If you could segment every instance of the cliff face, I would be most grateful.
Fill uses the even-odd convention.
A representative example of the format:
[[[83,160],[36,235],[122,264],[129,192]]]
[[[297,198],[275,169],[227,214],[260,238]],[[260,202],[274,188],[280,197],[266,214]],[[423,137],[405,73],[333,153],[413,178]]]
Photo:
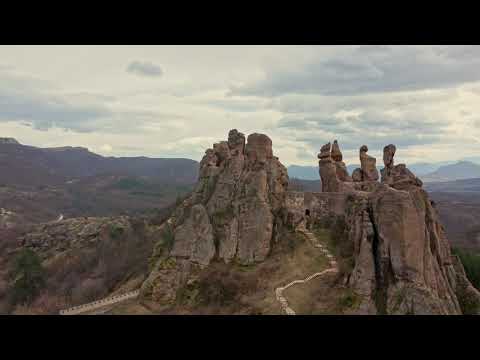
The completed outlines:
[[[85,218],[73,218],[6,230],[0,228],[0,313],[58,314],[59,310],[103,298],[116,291],[123,292],[133,290],[143,281],[148,270],[148,266],[145,260],[152,252],[153,244],[157,242],[161,234],[157,232],[158,227],[143,219],[123,217]],[[18,252],[26,248],[33,250],[38,256],[45,271],[45,285],[29,306],[20,305],[10,306],[13,282],[8,272],[14,267]]]
[[[264,134],[251,134],[245,143],[245,136],[236,130],[230,130],[227,140],[213,145],[213,149],[208,149],[200,164],[199,178],[193,193],[176,210],[165,226],[167,232],[171,234],[173,244],[170,252],[159,251],[152,273],[143,286],[143,295],[151,294],[155,300],[168,302],[175,298],[174,291],[196,273],[215,259],[228,263],[232,261],[245,265],[262,261],[268,256],[276,234],[276,228],[282,224],[282,211],[288,180],[287,170],[273,154],[271,140]]]
[[[287,192],[288,178],[286,169],[273,154],[271,140],[263,134],[251,134],[245,142],[245,136],[233,129],[226,140],[207,150],[200,164],[199,178],[193,193],[179,205],[167,222],[162,225],[163,238],[155,247],[151,261],[151,271],[141,290],[141,295],[166,306],[175,303],[179,290],[195,283],[209,264],[230,263],[249,265],[266,260],[284,225],[293,229],[305,222],[309,225],[330,227],[336,241],[346,241],[349,257],[347,267],[339,270],[342,282],[359,296],[358,307],[352,312],[360,314],[460,314],[464,312],[465,298],[480,302],[480,294],[471,285],[466,277],[461,264],[451,253],[449,244],[435,208],[423,188],[421,182],[404,164],[394,165],[395,146],[389,144],[384,150],[385,167],[381,172],[381,182],[376,167],[376,159],[367,155],[368,147],[362,146],[360,151],[361,166],[351,178],[346,169],[338,143],[324,145],[319,156],[320,175],[322,179],[323,193]]]
[[[480,300],[480,294],[469,283],[464,274],[462,266],[450,251],[450,246],[436,211],[426,191],[422,190],[422,183],[402,164],[394,166],[393,161],[395,148],[392,144],[384,148],[384,159],[385,167],[382,171],[382,182],[378,183],[374,176],[357,182],[361,189],[368,191],[351,190],[348,197],[345,216],[347,237],[354,244],[354,266],[352,271],[346,275],[346,283],[353,288],[363,299],[359,309],[359,313],[404,314],[462,314],[462,302],[466,292],[470,295]],[[362,174],[368,173],[367,169],[360,169]]]

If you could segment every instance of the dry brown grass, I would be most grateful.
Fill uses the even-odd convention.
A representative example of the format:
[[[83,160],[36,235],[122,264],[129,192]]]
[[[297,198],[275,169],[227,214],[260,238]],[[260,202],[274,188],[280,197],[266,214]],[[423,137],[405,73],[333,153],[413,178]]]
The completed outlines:
[[[273,252],[264,262],[249,266],[242,266],[234,263],[228,264],[221,262],[212,263],[201,273],[197,282],[178,291],[178,304],[169,308],[142,305],[138,300],[129,304],[120,304],[110,311],[115,314],[238,314],[265,315],[284,314],[275,296],[275,289],[297,279],[303,279],[315,272],[319,272],[329,267],[328,259],[302,235],[293,233],[286,233],[280,242],[275,244]],[[289,294],[293,302],[301,302],[303,297],[305,304],[310,296],[314,296],[323,289],[331,291],[329,286],[325,281],[322,288],[308,288],[299,287],[293,291],[299,294]]]

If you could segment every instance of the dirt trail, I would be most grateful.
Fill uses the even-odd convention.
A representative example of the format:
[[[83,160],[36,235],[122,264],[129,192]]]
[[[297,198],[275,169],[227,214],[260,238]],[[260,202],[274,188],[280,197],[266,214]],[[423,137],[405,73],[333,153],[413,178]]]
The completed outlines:
[[[283,292],[290,287],[298,284],[302,284],[306,283],[315,278],[330,273],[334,273],[338,272],[337,262],[327,248],[322,245],[318,240],[314,234],[307,230],[302,229],[298,231],[303,233],[312,244],[316,248],[320,250],[329,260],[330,268],[313,274],[304,279],[295,280],[284,286],[275,289],[275,293],[277,301],[279,301],[283,311],[288,315],[296,315],[295,311],[289,306],[287,299],[283,296]]]

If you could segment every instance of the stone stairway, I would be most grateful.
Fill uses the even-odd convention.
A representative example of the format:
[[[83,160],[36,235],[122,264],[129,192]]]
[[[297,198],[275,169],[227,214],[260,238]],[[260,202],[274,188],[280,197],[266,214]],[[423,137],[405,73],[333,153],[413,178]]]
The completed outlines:
[[[58,313],[61,315],[77,315],[82,313],[89,312],[99,309],[108,305],[116,304],[117,303],[136,298],[139,294],[139,290],[134,291],[119,295],[109,297],[89,303],[73,307],[68,309],[62,310]]]
[[[333,255],[329,251],[326,247],[321,244],[313,233],[304,228],[300,228],[296,231],[303,233],[316,249],[318,249],[329,259],[329,263],[330,267],[327,269],[313,274],[304,279],[295,280],[284,286],[275,289],[275,293],[277,301],[279,301],[283,311],[288,315],[296,315],[295,311],[289,306],[287,299],[283,296],[283,292],[290,287],[299,284],[304,284],[317,277],[319,277],[329,273],[334,273],[338,272],[337,263]]]

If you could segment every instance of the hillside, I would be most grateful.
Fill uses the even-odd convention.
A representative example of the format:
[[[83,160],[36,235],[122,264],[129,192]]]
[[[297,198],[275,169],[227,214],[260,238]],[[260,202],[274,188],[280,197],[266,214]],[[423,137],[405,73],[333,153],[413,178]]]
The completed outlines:
[[[135,157],[130,158],[124,157],[117,158],[113,157],[106,157],[90,152],[87,148],[75,147],[41,148],[23,145],[12,141],[0,143],[0,184],[12,186],[45,186],[60,185],[72,180],[99,175],[122,175],[151,177],[158,181],[171,182],[178,184],[192,184],[196,179],[199,164],[195,161],[188,159],[179,159]]]
[[[125,158],[102,157],[83,148],[73,147],[49,148],[45,149],[22,145],[12,139],[0,141],[0,207],[10,213],[8,222],[0,220],[2,226],[50,221],[62,215],[66,217],[132,215],[160,209],[173,203],[180,197],[191,191],[193,184],[196,180],[198,169],[198,162],[187,159],[156,159],[143,157]]]
[[[182,202],[162,228],[168,236],[154,246],[152,270],[141,287],[138,304],[155,303],[158,313],[279,313],[298,313],[336,313],[334,309],[343,306],[342,313],[357,314],[462,314],[479,313],[480,294],[467,279],[461,261],[451,254],[450,245],[441,225],[436,207],[422,187],[422,183],[404,164],[394,165],[395,146],[389,145],[384,148],[384,167],[380,175],[374,165],[376,160],[368,154],[368,146],[361,146],[360,153],[361,168],[349,177],[337,142],[321,146],[319,169],[323,190],[312,193],[292,190],[282,165],[272,151],[272,141],[264,134],[251,134],[246,140],[244,135],[232,129],[227,141],[218,143],[208,150],[200,165],[200,177],[192,194]],[[270,278],[278,267],[269,267],[279,250],[284,257],[288,248],[298,249],[300,245],[291,239],[304,233],[316,247],[330,247],[335,259],[327,269],[320,259],[306,272],[287,278]],[[287,256],[278,270],[284,269],[290,258],[298,267],[302,263]],[[321,277],[319,283],[311,279],[328,271],[333,277]],[[298,286],[279,295],[294,282],[309,285]],[[253,277],[241,279],[240,272],[253,272]],[[275,289],[277,306],[271,307],[275,302],[271,294]],[[266,292],[265,278],[271,284]],[[329,292],[332,298],[321,297]],[[327,260],[333,257],[327,252]]]
[[[202,159],[197,180],[191,191],[186,191],[169,207],[139,216],[152,199],[173,191],[165,184],[161,187],[148,176],[93,175],[70,181],[60,187],[51,185],[32,193],[22,192],[26,204],[38,195],[61,199],[71,197],[78,201],[71,207],[72,217],[59,217],[37,224],[10,225],[18,216],[25,219],[25,212],[2,209],[0,256],[0,311],[17,314],[55,313],[60,309],[135,290],[138,297],[114,304],[98,313],[123,314],[476,314],[480,311],[480,294],[470,282],[460,259],[454,254],[441,222],[441,209],[423,187],[423,183],[404,164],[394,165],[395,145],[384,147],[384,166],[379,173],[366,145],[360,148],[360,168],[349,174],[337,141],[321,146],[319,169],[321,181],[290,179],[286,169],[274,154],[271,138],[255,132],[247,137],[235,129],[230,131],[227,141],[215,143]],[[108,203],[125,210],[143,196],[147,199],[138,205],[138,213],[132,216],[101,216],[101,211],[109,212]],[[28,288],[30,276],[38,276],[37,288]],[[85,213],[94,213],[95,217],[72,214],[79,209]],[[10,199],[11,208],[17,200]],[[11,188],[4,186],[8,195]]]
[[[465,179],[461,180],[430,183],[425,185],[436,205],[448,236],[454,246],[465,248],[476,251],[480,251],[480,217],[477,215],[480,214],[480,179]]]
[[[480,165],[467,161],[459,161],[459,162],[452,164],[439,167],[436,171],[422,176],[422,180],[425,182],[435,182],[459,180],[463,179],[480,178]]]

